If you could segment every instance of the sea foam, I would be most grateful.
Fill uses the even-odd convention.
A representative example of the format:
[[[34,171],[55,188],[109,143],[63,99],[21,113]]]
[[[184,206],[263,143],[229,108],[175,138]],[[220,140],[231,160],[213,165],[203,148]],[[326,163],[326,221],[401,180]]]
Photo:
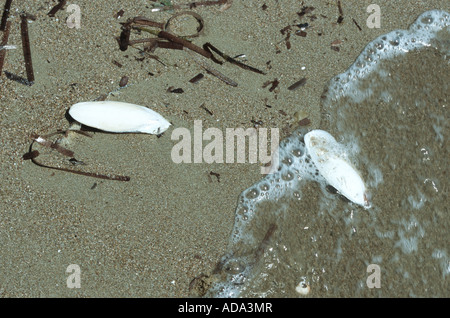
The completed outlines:
[[[302,128],[296,131],[280,143],[278,154],[280,162],[274,174],[270,174],[240,194],[237,205],[234,225],[229,243],[228,252],[222,259],[215,272],[216,278],[205,296],[214,297],[239,297],[249,287],[247,283],[258,275],[256,267],[266,248],[272,234],[276,229],[276,219],[284,219],[284,213],[288,208],[286,203],[279,203],[280,198],[290,196],[301,200],[303,185],[313,181],[319,183],[322,190],[322,196],[327,196],[325,180],[321,177],[306,151],[303,138],[308,131]],[[330,81],[327,92],[330,101],[337,100],[343,96],[350,98],[357,104],[373,94],[370,85],[363,88],[359,86],[359,80],[363,79],[376,69],[381,60],[391,59],[416,49],[433,46],[439,49],[435,41],[441,31],[450,26],[450,17],[446,11],[433,10],[421,14],[408,30],[396,30],[377,38],[368,44],[347,71],[335,77]],[[378,230],[373,231],[379,238],[393,239],[395,234],[400,238],[396,246],[407,254],[417,251],[420,237],[424,236],[424,230],[420,227],[417,235],[406,235],[407,227],[402,223],[402,228],[395,233],[395,231],[382,232]],[[359,163],[367,167],[368,185],[375,188],[385,180],[380,169],[363,157]],[[262,203],[274,205],[271,211],[273,222],[262,235],[254,228],[259,226],[260,207]],[[359,139],[349,134],[344,141],[352,154],[356,155],[359,151]],[[333,210],[332,203],[320,201],[319,205],[324,205],[324,210]],[[410,196],[407,201],[417,209],[417,200]],[[387,102],[391,99],[387,91],[382,96]],[[434,128],[438,139],[442,139],[439,128]],[[435,253],[432,257],[449,259]],[[264,292],[260,295],[253,291],[252,295],[265,296]],[[390,76],[381,72],[381,76]],[[335,121],[339,118],[330,118]],[[338,250],[343,251],[339,245]]]

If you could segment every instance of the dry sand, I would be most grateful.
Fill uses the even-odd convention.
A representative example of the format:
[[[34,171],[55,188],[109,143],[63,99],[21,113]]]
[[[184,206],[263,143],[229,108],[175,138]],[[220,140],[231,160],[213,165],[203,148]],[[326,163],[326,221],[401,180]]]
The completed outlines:
[[[239,87],[231,87],[205,72],[183,51],[157,49],[155,53],[167,66],[147,57],[142,62],[138,50],[131,48],[122,53],[114,37],[120,34],[120,23],[130,17],[144,16],[164,23],[173,13],[167,12],[150,12],[151,1],[80,1],[71,1],[81,7],[81,29],[70,29],[66,24],[67,12],[60,10],[53,19],[46,15],[55,2],[50,1],[14,2],[10,19],[12,26],[9,43],[19,46],[17,50],[8,51],[3,71],[26,78],[21,48],[19,11],[35,15],[37,19],[29,25],[35,80],[31,87],[7,78],[3,72],[0,78],[1,167],[0,206],[0,297],[183,297],[189,295],[189,283],[199,274],[209,272],[225,251],[233,224],[236,201],[239,193],[261,178],[259,164],[174,164],[169,155],[175,142],[170,139],[173,127],[161,137],[141,134],[113,134],[95,133],[94,138],[73,135],[68,144],[78,159],[90,164],[82,169],[130,175],[130,182],[108,181],[42,168],[21,159],[29,146],[31,133],[47,134],[69,126],[65,116],[67,109],[76,102],[92,100],[117,89],[122,76],[129,76],[129,86],[109,95],[108,99],[149,106],[171,121],[174,127],[186,127],[192,131],[194,120],[202,120],[204,129],[211,127],[221,128],[253,127],[252,120],[263,122],[263,127],[278,127],[283,138],[295,127],[296,111],[310,118],[312,127],[320,127],[320,97],[327,81],[347,68],[371,39],[395,29],[406,29],[420,13],[432,9],[450,9],[441,1],[376,1],[381,8],[381,29],[368,29],[366,7],[374,1],[341,1],[345,20],[337,25],[339,13],[336,1],[234,1],[230,9],[221,12],[217,6],[192,9],[204,18],[206,32],[192,41],[199,46],[208,41],[230,56],[245,54],[248,64],[266,71],[266,75],[256,74],[228,63],[213,66],[237,82]],[[68,289],[66,267],[75,263],[81,267],[81,289]],[[294,35],[298,24],[308,22],[307,37]],[[292,92],[286,88],[303,77],[308,78],[305,85]],[[289,50],[280,29],[292,25]],[[302,18],[297,15],[303,5],[316,7],[314,11]],[[200,72],[205,73],[205,78],[195,85],[187,81]],[[277,78],[280,84],[272,91],[262,85]],[[192,22],[180,19],[180,30],[192,29]],[[184,89],[184,94],[167,93],[169,86]],[[331,42],[342,40],[339,51],[331,50]],[[113,17],[122,8],[125,15],[119,19]],[[211,171],[220,174],[220,181],[210,175]],[[132,40],[148,36],[133,34]],[[213,115],[199,107],[203,104]],[[120,69],[113,60],[123,64]],[[318,17],[311,22],[310,15]]]

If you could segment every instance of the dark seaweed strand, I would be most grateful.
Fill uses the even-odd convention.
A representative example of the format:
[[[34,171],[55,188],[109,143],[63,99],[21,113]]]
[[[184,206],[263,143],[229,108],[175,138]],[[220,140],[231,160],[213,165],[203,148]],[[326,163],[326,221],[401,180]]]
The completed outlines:
[[[22,14],[21,17],[21,36],[22,40],[23,52],[24,57],[28,83],[29,85],[33,84],[34,80],[34,74],[32,64],[32,62],[30,44],[28,30],[28,22],[27,20],[28,18],[26,14]]]
[[[224,75],[218,71],[211,67],[197,55],[193,52],[185,48],[190,54],[194,61],[200,65],[202,67],[210,74],[211,74],[224,82],[229,85],[234,87],[238,86],[238,83]]]
[[[54,149],[60,153],[65,156],[72,157],[74,156],[74,152],[61,146],[55,142],[52,142],[36,134],[31,135],[31,137],[33,140],[44,146],[48,148]]]
[[[54,17],[57,12],[63,8],[66,3],[66,0],[60,0],[58,4],[56,5],[48,12],[48,16],[50,17]]]
[[[80,170],[72,170],[67,168],[59,167],[54,167],[43,164],[36,160],[36,158],[39,154],[39,152],[32,149],[35,141],[33,140],[34,141],[30,144],[29,151],[29,152],[23,156],[24,160],[29,159],[38,166],[54,170],[57,170],[72,173],[81,175],[91,177],[108,180],[121,181],[130,181],[130,177],[128,176],[114,175],[109,176],[97,173],[78,171]]]
[[[215,1],[209,1],[193,2],[185,4],[179,5],[168,5],[163,7],[159,7],[157,8],[161,11],[168,10],[174,10],[187,8],[191,9],[202,6],[210,6],[215,5],[226,4],[228,0],[219,0]]]
[[[6,26],[7,20],[9,16],[10,9],[12,1],[13,0],[6,0],[2,17],[0,25],[0,31],[4,31],[6,30]]]
[[[4,46],[7,45],[9,34],[11,23],[9,20],[6,24],[6,27],[4,33],[3,31],[3,36],[0,46]],[[2,71],[6,54],[7,50],[0,50],[0,76],[2,75]]]
[[[227,61],[240,67],[247,70],[255,72],[259,74],[265,75],[266,73],[260,70],[240,62],[225,54],[212,45],[212,44],[208,42],[203,45],[204,49],[212,54],[210,50],[214,51],[216,53],[226,60]]]
[[[158,33],[158,37],[167,39],[167,40],[180,44],[189,49],[207,58],[211,58],[211,53],[196,45],[190,42],[165,31],[161,31]]]

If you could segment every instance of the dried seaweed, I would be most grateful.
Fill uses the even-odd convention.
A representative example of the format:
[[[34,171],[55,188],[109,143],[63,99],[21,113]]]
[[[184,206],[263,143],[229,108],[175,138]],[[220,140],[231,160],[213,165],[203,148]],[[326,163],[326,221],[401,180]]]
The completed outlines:
[[[204,28],[204,21],[202,17],[198,14],[194,12],[190,11],[184,11],[179,13],[178,13],[171,16],[167,21],[163,29],[168,32],[170,32],[170,24],[173,19],[179,16],[184,15],[190,15],[192,16],[196,19],[199,24],[195,34],[184,36],[186,38],[191,38],[200,36],[203,32]]]
[[[30,160],[38,166],[54,170],[57,170],[81,175],[86,176],[103,179],[109,180],[124,181],[129,181],[131,177],[119,175],[108,175],[97,173],[92,172],[88,172],[61,167],[50,166],[45,164],[41,162],[36,159],[40,154],[38,150],[33,150],[33,146],[35,142],[40,144],[47,148],[54,149],[65,156],[72,157],[69,161],[72,163],[77,163],[73,165],[78,165],[83,162],[77,160],[72,156],[74,156],[74,152],[63,147],[54,142],[47,140],[47,138],[57,134],[67,133],[63,131],[59,131],[45,136],[41,136],[36,134],[31,135],[32,142],[29,147],[29,151],[22,156],[23,160]]]
[[[6,26],[9,15],[12,2],[12,0],[6,0],[4,7],[4,8],[1,21],[0,24],[0,31],[5,31],[7,26]]]
[[[209,175],[211,176],[215,176],[218,182],[220,183],[220,174],[212,171],[210,171]]]
[[[358,24],[354,18],[352,18],[352,20],[359,30],[360,31],[362,31],[362,29]]]
[[[194,84],[199,82],[200,80],[204,78],[204,75],[201,73],[198,74],[194,77],[189,80],[189,82]]]
[[[222,81],[231,86],[236,87],[239,85],[233,80],[229,78],[213,68],[209,65],[197,55],[193,54],[188,50],[190,54],[194,61],[202,67],[209,73],[218,78]]]
[[[196,13],[188,11],[184,11],[172,16],[165,24],[153,21],[144,17],[137,17],[128,19],[126,23],[122,23],[122,31],[120,37],[117,39],[121,50],[124,51],[130,46],[144,42],[144,53],[153,52],[158,48],[179,50],[183,50],[196,53],[219,64],[224,64],[216,58],[213,53],[217,54],[225,60],[242,68],[260,74],[265,74],[265,72],[251,66],[245,64],[225,54],[219,50],[210,43],[205,43],[201,48],[185,38],[197,37],[203,31],[204,25],[202,17]],[[188,36],[179,36],[170,32],[170,23],[174,17],[186,14],[194,16],[197,20],[199,24],[196,33]],[[209,73],[215,76],[229,85],[237,87],[237,83],[216,70],[199,57],[191,54],[192,58]],[[159,38],[150,38],[134,40],[130,40],[130,33],[131,29],[147,32],[155,35]],[[157,27],[160,31],[152,30],[144,26]],[[159,61],[158,56],[149,56]],[[214,1],[210,3],[218,4],[220,2]],[[221,3],[230,3],[227,1],[221,1]],[[210,2],[201,2],[205,5]],[[191,82],[196,82],[197,80],[192,79]]]
[[[267,81],[263,84],[262,88],[265,88],[271,84],[271,87],[269,89],[270,92],[272,92],[278,87],[279,83],[278,79],[274,79],[273,81]]]
[[[74,152],[65,148],[61,146],[57,143],[56,142],[52,142],[47,139],[45,139],[53,135],[49,135],[44,138],[36,134],[31,135],[31,137],[34,141],[48,148],[54,149],[65,156],[73,157],[74,156]]]
[[[337,22],[338,24],[342,23],[342,22],[344,18],[340,0],[338,0],[337,3],[339,14],[339,18],[338,16]]]
[[[57,4],[48,12],[48,16],[50,17],[54,17],[56,13],[62,9],[63,9],[64,5],[66,4],[66,0],[60,0],[58,4]]]
[[[211,53],[200,47],[188,41],[170,33],[166,31],[161,31],[158,33],[158,37],[164,38],[172,42],[180,44],[184,47],[201,55],[207,58],[211,58]]]
[[[253,67],[240,62],[229,56],[225,54],[212,45],[212,44],[208,42],[204,44],[203,48],[208,51],[212,54],[210,50],[211,50],[218,54],[219,55],[228,62],[229,62],[238,66],[242,68],[256,73],[265,75],[266,73],[260,70]]]
[[[0,46],[6,46],[8,41],[11,23],[9,20],[6,24],[5,31],[4,29],[2,40],[0,43]],[[2,74],[2,72],[5,58],[7,50],[0,50],[0,77]]]
[[[153,12],[160,11],[166,11],[182,9],[190,9],[202,6],[223,5],[223,9],[227,9],[231,6],[232,0],[218,0],[216,1],[207,1],[193,2],[185,4],[178,5],[166,4],[162,2],[158,7],[158,5],[154,5]]]
[[[302,7],[302,8],[300,12],[297,12],[297,14],[300,18],[307,14],[312,12],[315,8],[311,6],[307,7],[309,6],[306,6]]]
[[[205,107],[204,103],[202,103],[199,107],[205,110],[209,115],[213,116],[213,112],[209,110],[209,109]]]
[[[23,55],[24,55],[26,71],[27,77],[28,85],[32,85],[34,81],[34,75],[32,63],[31,52],[29,37],[28,32],[28,16],[25,14],[21,14],[21,34],[23,50]]]

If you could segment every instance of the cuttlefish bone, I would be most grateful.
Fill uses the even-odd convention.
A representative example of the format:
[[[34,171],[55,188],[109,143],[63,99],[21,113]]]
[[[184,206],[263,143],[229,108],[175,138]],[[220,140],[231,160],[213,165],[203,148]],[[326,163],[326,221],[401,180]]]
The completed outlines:
[[[306,149],[319,172],[327,182],[349,200],[366,208],[370,208],[370,203],[368,197],[368,193],[365,184],[356,168],[353,165],[348,158],[347,152],[344,146],[338,143],[332,135],[325,131],[321,130],[313,130],[308,133],[304,137]]]

